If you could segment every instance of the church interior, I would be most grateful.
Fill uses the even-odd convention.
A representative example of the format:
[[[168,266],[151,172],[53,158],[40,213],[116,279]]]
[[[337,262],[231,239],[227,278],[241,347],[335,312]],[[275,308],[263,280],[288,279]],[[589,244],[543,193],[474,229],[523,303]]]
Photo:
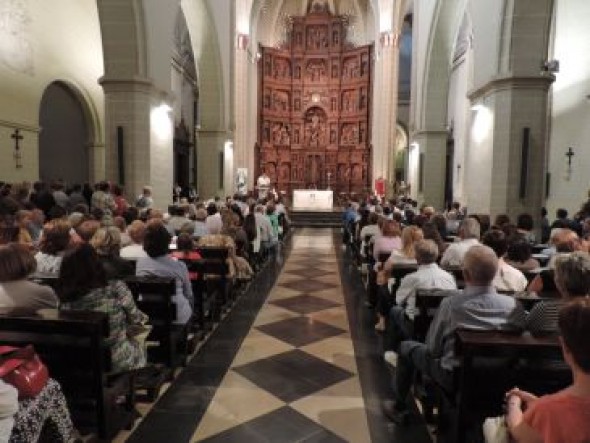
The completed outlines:
[[[590,182],[584,168],[589,165],[590,65],[590,1],[579,0],[0,0],[0,441],[21,442],[476,442],[590,442],[590,347],[578,338],[590,333]],[[20,366],[35,374],[24,382]]]

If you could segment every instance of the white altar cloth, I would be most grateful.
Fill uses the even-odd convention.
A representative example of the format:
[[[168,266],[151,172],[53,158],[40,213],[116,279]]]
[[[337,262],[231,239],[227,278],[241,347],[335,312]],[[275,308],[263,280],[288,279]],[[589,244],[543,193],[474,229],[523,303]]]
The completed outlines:
[[[296,210],[323,211],[331,211],[333,208],[333,191],[329,190],[293,190],[293,209]]]

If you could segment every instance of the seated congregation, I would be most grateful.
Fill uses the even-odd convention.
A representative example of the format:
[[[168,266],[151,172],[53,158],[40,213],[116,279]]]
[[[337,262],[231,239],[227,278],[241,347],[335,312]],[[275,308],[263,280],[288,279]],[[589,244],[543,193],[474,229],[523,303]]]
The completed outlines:
[[[543,211],[542,239],[549,244],[537,243],[531,214],[521,214],[513,225],[507,215],[499,215],[491,227],[488,215],[467,215],[457,203],[442,214],[427,206],[417,210],[414,202],[405,200],[384,202],[369,199],[361,203],[350,202],[342,215],[344,241],[360,272],[366,291],[365,305],[374,312],[375,326],[392,379],[393,398],[384,401],[382,407],[384,418],[402,427],[428,423],[439,441],[503,441],[580,443],[590,441],[590,343],[587,339],[590,328],[590,260],[586,214],[581,212],[573,221],[561,209],[555,222],[550,226]]]
[[[205,340],[247,289],[252,278],[264,269],[288,232],[288,216],[283,203],[236,196],[226,200],[180,201],[165,212],[156,208],[147,186],[134,204],[126,202],[121,188],[101,181],[94,188],[75,186],[67,190],[58,181],[49,187],[39,181],[31,188],[26,184],[0,184],[0,441],[23,442],[35,441],[70,442],[83,435],[94,435],[103,440],[112,440],[122,429],[131,429],[139,415],[135,407],[137,401],[154,402],[165,382],[172,381],[196,350],[199,341]],[[15,382],[13,370],[32,362],[40,369],[27,381]],[[26,392],[27,383],[35,385],[35,392]]]

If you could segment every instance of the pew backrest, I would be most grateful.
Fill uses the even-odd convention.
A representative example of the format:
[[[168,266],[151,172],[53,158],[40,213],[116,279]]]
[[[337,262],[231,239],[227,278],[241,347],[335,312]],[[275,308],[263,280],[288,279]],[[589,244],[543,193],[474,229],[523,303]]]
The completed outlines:
[[[455,373],[455,389],[458,412],[456,426],[459,443],[465,440],[468,423],[481,422],[485,416],[494,416],[502,413],[502,406],[505,393],[515,386],[537,394],[554,392],[571,384],[571,373],[565,365],[558,363],[563,362],[559,342],[557,336],[534,337],[528,334],[518,334],[496,331],[476,331],[459,329],[455,333],[455,356],[460,364]]]
[[[150,322],[153,328],[147,338],[148,344],[156,344],[148,347],[148,360],[156,362],[162,362],[172,369],[183,357],[178,355],[176,346],[178,329],[178,325],[175,324],[177,308],[173,298],[176,294],[177,283],[175,278],[171,277],[141,276],[132,276],[124,280],[132,293],[138,308],[149,316]]]
[[[1,308],[0,313],[0,343],[4,345],[18,346],[33,345],[37,353],[48,368],[50,376],[59,382],[68,401],[68,405],[76,425],[80,424],[81,417],[87,418],[88,414],[84,409],[92,408],[95,415],[94,423],[98,428],[99,435],[103,438],[109,434],[110,425],[107,418],[109,414],[107,376],[111,368],[111,353],[106,341],[109,335],[108,317],[106,313],[92,311],[44,310],[35,311],[19,308]]]

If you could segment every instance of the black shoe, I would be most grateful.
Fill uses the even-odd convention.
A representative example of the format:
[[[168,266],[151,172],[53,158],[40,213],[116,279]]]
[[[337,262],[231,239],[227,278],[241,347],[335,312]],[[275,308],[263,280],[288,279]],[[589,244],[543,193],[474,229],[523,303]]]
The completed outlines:
[[[401,426],[405,426],[409,424],[412,416],[412,412],[406,407],[398,407],[396,403],[389,400],[387,400],[382,403],[382,411],[385,417],[397,425]]]

